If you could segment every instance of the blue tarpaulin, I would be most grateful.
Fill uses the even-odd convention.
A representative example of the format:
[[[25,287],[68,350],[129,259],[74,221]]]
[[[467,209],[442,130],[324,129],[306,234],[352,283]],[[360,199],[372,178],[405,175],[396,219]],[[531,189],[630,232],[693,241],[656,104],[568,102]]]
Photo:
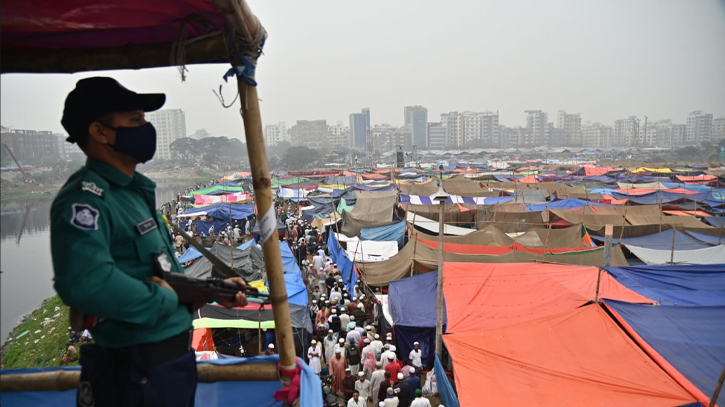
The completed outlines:
[[[254,214],[254,204],[240,204],[218,203],[202,207],[194,208],[190,208],[183,212],[182,215],[190,214],[203,213],[216,219],[230,219],[230,215],[233,220],[240,220],[248,217]]]
[[[219,219],[212,221],[204,221],[200,220],[191,222],[197,226],[197,230],[199,234],[209,235],[209,229],[214,225],[215,235],[218,235],[220,231],[224,230],[229,224],[228,220]],[[183,230],[189,222],[179,222],[179,227]]]
[[[181,263],[185,263],[191,260],[193,260],[202,257],[202,255],[197,249],[192,246],[190,246],[178,260]]]
[[[585,206],[602,206],[606,204],[596,202],[592,202],[581,199],[573,198],[569,198],[550,202],[545,203],[547,204],[542,204],[526,205],[526,210],[529,212],[538,212],[543,211],[547,209],[574,209],[581,208]]]
[[[347,256],[344,250],[340,246],[335,236],[335,233],[328,233],[328,238],[327,245],[330,256],[336,264],[341,273],[343,278],[343,282],[347,287],[349,292],[354,292],[354,287],[358,280],[354,264]]]
[[[437,355],[435,355],[435,365],[434,369],[436,378],[437,387],[441,400],[446,407],[460,407],[460,405],[456,394],[445,373],[445,371]]]
[[[282,401],[276,402],[273,396],[274,392],[282,388],[282,384],[278,381],[220,381],[212,383],[198,383],[195,398],[195,405],[211,407],[227,407],[231,405],[239,405],[240,400],[244,399],[244,405],[278,407],[283,405]],[[2,392],[2,407],[23,407],[28,406],[39,407],[72,406],[76,405],[77,389],[62,391],[40,391]],[[307,364],[298,358],[298,364],[302,367],[300,385],[300,407],[318,407],[322,405],[321,383],[318,377]],[[231,365],[257,363],[263,362],[279,364],[279,355],[248,358],[232,358],[197,362],[198,364]],[[65,368],[48,368],[3,370],[2,375],[8,374],[46,372],[59,370],[74,371],[80,371],[80,366]]]
[[[725,217],[721,216],[712,216],[710,217],[704,217],[704,220],[709,224],[714,227],[719,228],[725,228]]]
[[[413,343],[417,341],[420,345],[423,367],[427,368],[432,365],[435,351],[435,331],[437,315],[437,272],[432,272],[389,282],[389,291],[388,296],[390,313],[393,319],[398,348],[403,361],[407,363],[409,354],[413,347]],[[447,321],[444,300],[443,320],[444,332]]]
[[[605,300],[606,305],[616,311],[642,339],[708,397],[712,395],[725,361],[725,336],[722,331],[725,326],[725,306],[654,306],[628,303],[611,300]]]
[[[691,231],[687,230],[686,233],[696,239],[701,241],[712,245],[716,245],[725,244],[725,237],[703,233]]]
[[[398,241],[398,249],[402,249],[403,245],[403,239],[406,229],[406,222],[400,222],[388,226],[384,226],[375,228],[362,228],[360,236],[361,240],[380,241]]]
[[[639,294],[657,301],[662,305],[725,305],[725,264],[719,264],[709,265],[636,266],[622,267],[608,267],[604,269],[620,283]]]
[[[674,245],[674,250],[692,250],[708,248],[712,246],[675,229],[671,229],[661,232],[645,236],[626,238],[622,238],[621,243],[628,245],[657,250],[672,250],[673,240],[673,233],[675,234]],[[599,236],[591,235],[592,239],[603,242],[605,237]],[[620,243],[619,236],[613,238],[613,244]]]

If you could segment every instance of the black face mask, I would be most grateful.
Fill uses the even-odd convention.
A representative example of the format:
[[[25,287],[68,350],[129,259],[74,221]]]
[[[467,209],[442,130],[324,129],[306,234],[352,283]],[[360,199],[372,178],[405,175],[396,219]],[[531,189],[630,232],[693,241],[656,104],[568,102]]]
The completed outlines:
[[[104,126],[116,131],[116,144],[110,146],[117,152],[127,155],[142,163],[146,162],[153,158],[156,150],[157,136],[154,126],[150,122],[141,126],[133,127],[113,127],[103,124]]]

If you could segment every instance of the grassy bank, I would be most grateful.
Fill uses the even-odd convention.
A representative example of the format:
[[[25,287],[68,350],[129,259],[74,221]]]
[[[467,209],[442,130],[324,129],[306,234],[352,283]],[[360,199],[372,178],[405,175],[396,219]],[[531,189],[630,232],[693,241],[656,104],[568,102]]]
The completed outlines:
[[[77,365],[77,362],[65,364],[60,361],[65,349],[64,345],[69,341],[68,331],[69,321],[69,308],[63,304],[57,295],[44,301],[38,309],[24,317],[23,321],[12,331],[7,342],[2,347],[0,351],[0,368],[7,369]]]

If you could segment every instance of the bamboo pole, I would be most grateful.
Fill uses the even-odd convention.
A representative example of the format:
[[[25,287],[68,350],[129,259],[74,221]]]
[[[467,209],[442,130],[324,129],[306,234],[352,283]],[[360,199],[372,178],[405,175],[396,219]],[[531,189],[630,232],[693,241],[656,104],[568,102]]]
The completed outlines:
[[[265,148],[257,88],[246,83],[244,79],[238,77],[237,82],[248,153],[252,175],[255,202],[258,208],[260,232],[269,285],[270,296],[277,333],[281,368],[290,370],[296,367],[296,358],[289,306],[285,283],[277,230],[277,222],[274,210],[270,176]],[[258,20],[251,11],[244,0],[213,0],[214,5],[222,12],[230,25],[234,28],[235,32],[243,34],[246,40],[250,42],[261,26]]]
[[[77,389],[79,385],[80,371],[76,370],[59,370],[51,372],[25,373],[3,375],[0,385],[0,391],[5,392],[34,391],[61,391]],[[273,363],[261,363],[234,365],[218,365],[206,364],[197,364],[198,382],[209,383],[224,381],[278,381],[279,377],[277,366]]]
[[[724,366],[713,394],[710,400],[708,407],[715,407],[718,397],[723,385],[723,383],[725,380],[725,366]]]

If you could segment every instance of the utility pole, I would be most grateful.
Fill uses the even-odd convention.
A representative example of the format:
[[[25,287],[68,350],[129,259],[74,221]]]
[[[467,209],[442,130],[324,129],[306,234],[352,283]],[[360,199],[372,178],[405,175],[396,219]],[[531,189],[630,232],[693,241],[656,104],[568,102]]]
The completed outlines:
[[[443,360],[442,347],[442,342],[443,302],[443,280],[444,258],[444,212],[445,204],[448,200],[449,196],[443,188],[443,165],[440,165],[440,180],[438,192],[433,198],[439,205],[439,235],[437,283],[437,308],[436,331],[435,350],[440,360]]]
[[[647,129],[648,117],[644,115],[645,119],[643,131],[644,133],[642,139],[642,145],[645,145],[646,143],[647,133]]]

